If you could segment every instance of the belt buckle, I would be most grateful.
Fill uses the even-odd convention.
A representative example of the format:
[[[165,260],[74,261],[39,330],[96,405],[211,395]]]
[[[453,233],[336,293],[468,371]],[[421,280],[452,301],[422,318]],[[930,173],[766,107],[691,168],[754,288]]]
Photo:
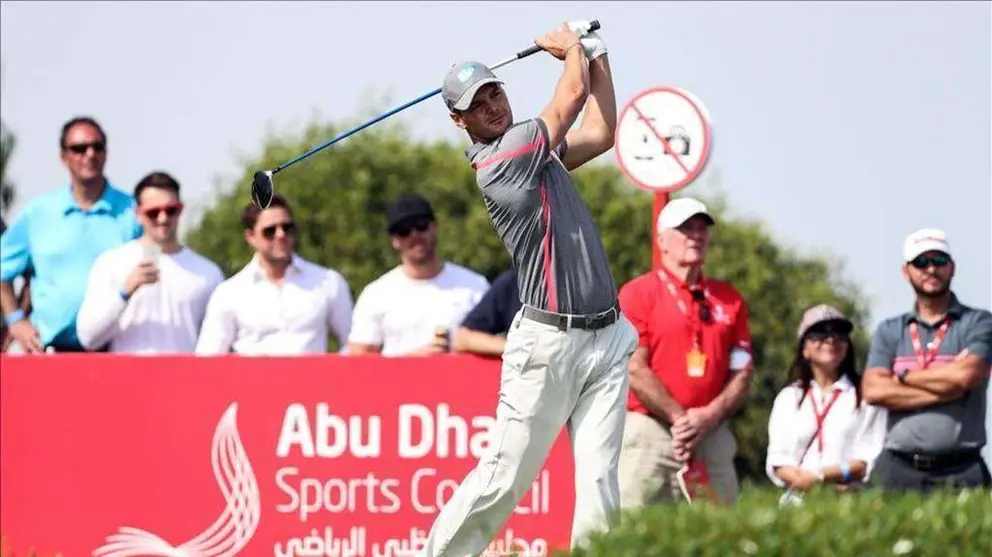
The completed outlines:
[[[597,329],[602,328],[606,326],[610,317],[612,317],[612,310],[607,310],[609,311],[590,317],[588,321],[590,329]]]
[[[590,315],[592,316],[587,316],[584,320],[584,325],[587,330],[594,330],[598,328],[598,324],[600,317],[595,315]]]

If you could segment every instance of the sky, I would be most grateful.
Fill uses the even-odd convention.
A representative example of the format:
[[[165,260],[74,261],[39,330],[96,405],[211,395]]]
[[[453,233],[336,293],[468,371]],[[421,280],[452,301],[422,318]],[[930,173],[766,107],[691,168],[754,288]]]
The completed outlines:
[[[959,266],[954,288],[965,302],[987,308],[992,304],[990,134],[990,3],[809,2],[623,3],[401,3],[3,2],[0,6],[0,56],[3,66],[0,113],[18,139],[10,173],[20,192],[14,215],[28,199],[66,184],[66,174],[56,155],[59,125],[76,114],[93,114],[109,133],[108,177],[128,190],[151,169],[166,169],[182,183],[194,216],[210,202],[217,186],[241,174],[240,155],[257,151],[268,130],[297,131],[315,114],[327,119],[350,119],[372,99],[388,97],[390,108],[439,87],[445,70],[455,61],[471,59],[492,63],[531,45],[534,38],[565,20],[599,18],[610,57],[620,107],[640,91],[659,86],[680,86],[699,98],[712,118],[714,147],[704,176],[681,193],[712,192],[703,182],[719,170],[720,188],[735,215],[762,219],[778,241],[809,255],[828,253],[844,259],[843,275],[860,286],[870,301],[871,325],[910,306],[912,296],[899,270],[902,241],[911,230],[932,226],[947,229]],[[516,116],[536,114],[548,100],[561,70],[558,61],[539,54],[497,70],[507,83]],[[408,123],[419,137],[461,140],[436,97],[390,118]],[[617,164],[613,150],[601,159]]]
[[[714,146],[704,178],[719,169],[720,187],[734,215],[762,219],[778,241],[808,255],[829,253],[844,259],[843,275],[858,284],[870,300],[870,325],[910,308],[913,295],[900,274],[902,241],[915,228],[936,227],[947,230],[959,269],[953,287],[964,303],[988,309],[992,303],[992,82],[989,2],[628,2],[251,3],[227,2],[5,2],[0,5],[0,57],[3,69],[0,115],[18,138],[9,174],[20,192],[15,215],[30,198],[68,183],[58,159],[57,140],[60,124],[79,113],[95,116],[109,133],[108,177],[127,191],[149,171],[163,168],[178,178],[195,210],[209,203],[218,185],[241,173],[239,155],[255,152],[268,130],[297,131],[315,114],[327,119],[350,119],[372,99],[388,94],[393,107],[440,86],[445,70],[456,61],[471,59],[492,63],[531,45],[534,38],[566,20],[598,18],[602,23],[620,107],[640,91],[659,86],[680,86],[699,98],[712,118]],[[561,64],[544,54],[498,69],[507,84],[517,118],[537,113],[551,97]],[[461,140],[436,97],[392,117],[414,128],[418,137]],[[702,191],[698,182],[682,192]],[[603,160],[616,163],[612,150]]]

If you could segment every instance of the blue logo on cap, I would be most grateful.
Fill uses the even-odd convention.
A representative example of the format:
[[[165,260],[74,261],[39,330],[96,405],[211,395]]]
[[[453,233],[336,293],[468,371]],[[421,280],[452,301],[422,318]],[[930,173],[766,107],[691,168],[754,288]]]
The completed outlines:
[[[475,70],[475,65],[473,64],[464,68],[458,72],[457,77],[463,83],[467,81],[473,74]]]

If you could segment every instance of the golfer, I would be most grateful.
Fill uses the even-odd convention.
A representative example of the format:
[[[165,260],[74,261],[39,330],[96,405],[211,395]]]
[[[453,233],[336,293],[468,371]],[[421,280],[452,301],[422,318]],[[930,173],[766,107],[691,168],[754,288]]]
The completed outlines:
[[[615,95],[605,45],[595,33],[588,33],[588,22],[575,22],[538,38],[535,43],[565,64],[552,99],[539,116],[516,123],[503,85],[484,64],[467,61],[449,69],[441,93],[455,124],[467,132],[473,144],[467,151],[495,231],[502,238],[517,271],[522,307],[514,319],[506,338],[499,399],[488,449],[442,509],[420,555],[462,557],[481,554],[502,527],[539,472],[563,425],[568,427],[576,466],[575,507],[571,545],[575,548],[588,533],[615,525],[620,502],[617,471],[628,393],[627,362],[637,343],[637,333],[618,309],[616,289],[598,231],[568,172],[613,147],[616,119]],[[570,130],[584,106],[585,116],[579,129]]]

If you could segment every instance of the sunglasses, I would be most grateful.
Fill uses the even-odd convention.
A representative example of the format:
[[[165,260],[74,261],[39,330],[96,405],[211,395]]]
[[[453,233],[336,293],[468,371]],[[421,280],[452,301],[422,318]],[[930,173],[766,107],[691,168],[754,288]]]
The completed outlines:
[[[912,260],[910,264],[917,269],[923,270],[932,265],[937,268],[943,268],[950,264],[950,257],[945,254],[934,254],[929,256],[925,255],[921,255]]]
[[[105,143],[101,141],[95,142],[66,145],[66,149],[76,154],[84,154],[91,148],[98,153],[103,153],[106,148]]]
[[[173,218],[179,215],[185,206],[181,203],[171,204],[157,207],[153,207],[143,210],[143,212],[150,220],[158,220],[159,216],[164,212],[169,218]]]
[[[707,323],[711,322],[712,317],[709,304],[707,303],[705,293],[700,290],[692,290],[691,293],[693,300],[699,304],[699,318],[702,322]]]
[[[418,232],[426,232],[430,226],[431,221],[428,219],[418,219],[412,221],[400,223],[394,228],[392,233],[397,236],[404,238],[408,237],[415,229]]]
[[[275,236],[277,229],[281,229],[286,236],[290,236],[294,234],[296,230],[296,225],[292,222],[284,222],[275,224],[265,227],[260,231],[263,237],[271,241]]]
[[[838,340],[848,340],[848,334],[845,330],[829,326],[827,327],[815,328],[809,331],[806,336],[807,339],[816,342],[823,342],[829,339]]]

